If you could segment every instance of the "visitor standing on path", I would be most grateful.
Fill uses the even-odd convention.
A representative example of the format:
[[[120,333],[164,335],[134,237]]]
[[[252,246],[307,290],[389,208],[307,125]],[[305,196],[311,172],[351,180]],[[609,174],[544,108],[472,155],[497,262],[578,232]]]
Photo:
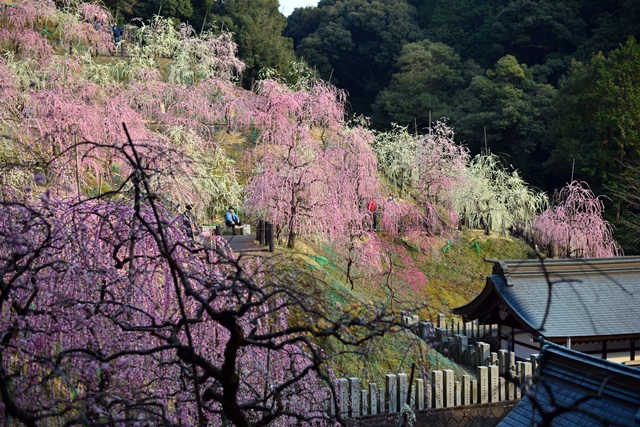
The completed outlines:
[[[112,27],[112,32],[115,44],[118,45],[119,42],[120,44],[121,38],[121,32],[122,32],[121,28],[116,21],[114,24]]]
[[[377,205],[374,199],[372,198],[368,203],[367,208],[368,206],[368,210],[372,217],[372,230],[375,231],[377,230]]]
[[[197,223],[196,217],[192,210],[193,206],[189,204],[185,204],[185,211],[182,215],[183,226],[186,234],[192,240],[201,234],[201,230]]]

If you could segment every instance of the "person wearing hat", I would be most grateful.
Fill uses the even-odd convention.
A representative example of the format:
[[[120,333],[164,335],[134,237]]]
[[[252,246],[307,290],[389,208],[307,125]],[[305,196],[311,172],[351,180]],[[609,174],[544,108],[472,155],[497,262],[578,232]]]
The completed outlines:
[[[238,216],[235,214],[234,209],[231,205],[228,210],[225,214],[225,221],[227,226],[232,228],[232,231],[233,235],[236,235],[236,228],[238,225],[238,227],[242,226],[242,224]]]

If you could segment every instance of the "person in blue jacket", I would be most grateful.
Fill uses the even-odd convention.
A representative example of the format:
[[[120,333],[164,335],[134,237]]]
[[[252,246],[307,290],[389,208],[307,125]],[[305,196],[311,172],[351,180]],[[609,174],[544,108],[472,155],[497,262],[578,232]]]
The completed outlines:
[[[227,226],[232,228],[233,235],[236,235],[236,227],[238,227],[242,226],[241,220],[239,218],[234,211],[234,209],[231,205],[228,210],[225,214],[225,221]]]
[[[112,28],[112,32],[114,40],[114,42],[116,45],[120,42],[121,36],[121,32],[122,32],[121,28],[116,21],[113,25]]]

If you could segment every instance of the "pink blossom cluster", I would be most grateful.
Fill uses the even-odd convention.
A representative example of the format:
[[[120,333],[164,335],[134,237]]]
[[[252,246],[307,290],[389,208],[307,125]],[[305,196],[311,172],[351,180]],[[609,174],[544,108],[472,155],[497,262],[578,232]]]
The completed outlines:
[[[293,247],[297,235],[312,235],[327,239],[345,239],[355,231],[363,229],[367,220],[366,199],[378,196],[380,192],[376,172],[377,163],[374,154],[370,148],[371,133],[359,127],[349,128],[344,121],[344,95],[336,89],[320,82],[309,89],[294,91],[274,81],[261,82],[260,89],[247,113],[247,120],[257,126],[261,133],[253,155],[258,166],[248,186],[248,204],[255,215],[271,221],[286,238],[288,246]]]
[[[200,40],[193,44],[216,53],[207,66],[220,72],[187,84],[165,82],[158,70],[142,64],[100,81],[93,73],[106,70],[76,55],[51,55],[26,43],[5,45],[5,33],[1,47],[15,52],[0,59],[0,112],[15,168],[30,172],[0,183],[3,194],[0,211],[0,380],[3,416],[54,424],[62,420],[81,423],[194,425],[204,419],[217,426],[224,418],[287,425],[325,417],[329,399],[325,385],[332,380],[324,356],[309,338],[313,333],[324,336],[345,332],[344,342],[351,338],[350,323],[335,325],[323,313],[307,307],[306,318],[324,320],[330,327],[293,323],[291,311],[301,311],[308,295],[296,295],[291,284],[297,277],[279,276],[264,265],[236,259],[222,238],[209,236],[213,249],[188,240],[174,211],[177,201],[203,199],[193,182],[212,173],[207,155],[222,149],[217,138],[226,132],[255,133],[255,147],[246,155],[257,161],[249,183],[248,212],[271,221],[292,243],[297,235],[314,235],[335,243],[352,242],[350,251],[360,275],[373,266],[383,272],[385,247],[366,231],[371,225],[365,202],[380,195],[370,131],[345,122],[345,93],[321,82],[298,91],[273,81],[262,81],[254,93],[232,85],[231,75],[242,67],[229,34]],[[107,19],[96,6],[80,4],[77,16],[57,16],[51,2],[39,10],[28,0],[10,8],[14,33],[20,25],[39,36],[34,41],[53,43],[51,33],[38,33],[45,24],[63,42],[91,46],[107,33],[104,25],[97,31],[91,21]],[[375,322],[359,318],[346,320],[368,331]],[[183,42],[194,34],[183,26],[178,35]],[[401,215],[409,219],[416,212],[409,210]]]
[[[310,418],[324,416],[329,395],[316,374],[316,348],[296,344],[295,333],[287,333],[288,300],[272,292],[277,289],[265,282],[259,264],[244,267],[252,275],[244,275],[237,262],[209,249],[193,252],[176,218],[162,206],[132,205],[125,200],[72,203],[47,195],[36,204],[0,203],[0,270],[1,284],[0,313],[2,384],[12,377],[8,395],[2,396],[6,408],[7,401],[20,408],[23,417],[54,421],[76,416],[96,423],[101,420],[150,423],[169,422],[176,425],[195,425],[200,409],[214,424],[224,409],[217,394],[226,369],[240,381],[235,389],[239,406],[246,409],[244,418],[258,420],[274,411],[283,425],[296,422],[301,413]],[[196,358],[203,408],[197,409],[189,360]],[[232,313],[236,320],[229,323],[226,316]],[[241,339],[240,347],[231,345]],[[263,304],[253,304],[261,297]]]
[[[603,218],[604,205],[600,197],[596,197],[587,184],[583,182],[573,181],[560,191],[557,205],[549,208],[535,219],[534,228],[540,243],[544,246],[552,246],[556,254],[563,257],[584,257],[588,258],[620,256],[623,251],[612,236],[613,226]]]

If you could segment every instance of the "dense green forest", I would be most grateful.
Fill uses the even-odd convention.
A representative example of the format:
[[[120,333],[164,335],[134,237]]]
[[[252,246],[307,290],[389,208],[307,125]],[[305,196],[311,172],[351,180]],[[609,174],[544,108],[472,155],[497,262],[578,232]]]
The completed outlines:
[[[521,0],[509,1],[469,0],[449,1],[427,0],[321,0],[317,8],[297,9],[289,18],[285,34],[293,38],[297,55],[303,58],[325,78],[350,92],[354,113],[371,116],[374,128],[385,129],[392,123],[404,124],[419,133],[427,132],[433,118],[445,118],[455,130],[458,138],[477,154],[485,146],[519,170],[527,181],[552,193],[573,178],[587,180],[598,193],[610,196],[607,215],[617,224],[620,239],[629,251],[634,244],[624,238],[634,234],[634,205],[628,178],[638,157],[640,122],[639,118],[640,50],[636,41],[640,27],[640,3],[630,0],[607,1],[597,0]]]
[[[611,173],[618,169],[616,161],[631,155],[629,136],[625,136],[633,122],[629,106],[616,111],[615,104],[634,103],[631,87],[613,90],[620,83],[635,84],[638,64],[633,60],[640,21],[640,5],[634,1],[529,1],[350,0],[321,0],[318,8],[297,9],[288,19],[286,35],[293,38],[296,53],[319,71],[322,77],[349,91],[355,113],[371,116],[375,127],[385,128],[394,121],[425,133],[431,118],[448,118],[460,140],[477,153],[486,144],[494,152],[502,154],[533,184],[549,189],[562,186],[570,177],[574,158],[576,176],[588,180],[600,190],[613,184]],[[599,112],[587,107],[594,102]],[[590,147],[584,151],[576,141]]]

